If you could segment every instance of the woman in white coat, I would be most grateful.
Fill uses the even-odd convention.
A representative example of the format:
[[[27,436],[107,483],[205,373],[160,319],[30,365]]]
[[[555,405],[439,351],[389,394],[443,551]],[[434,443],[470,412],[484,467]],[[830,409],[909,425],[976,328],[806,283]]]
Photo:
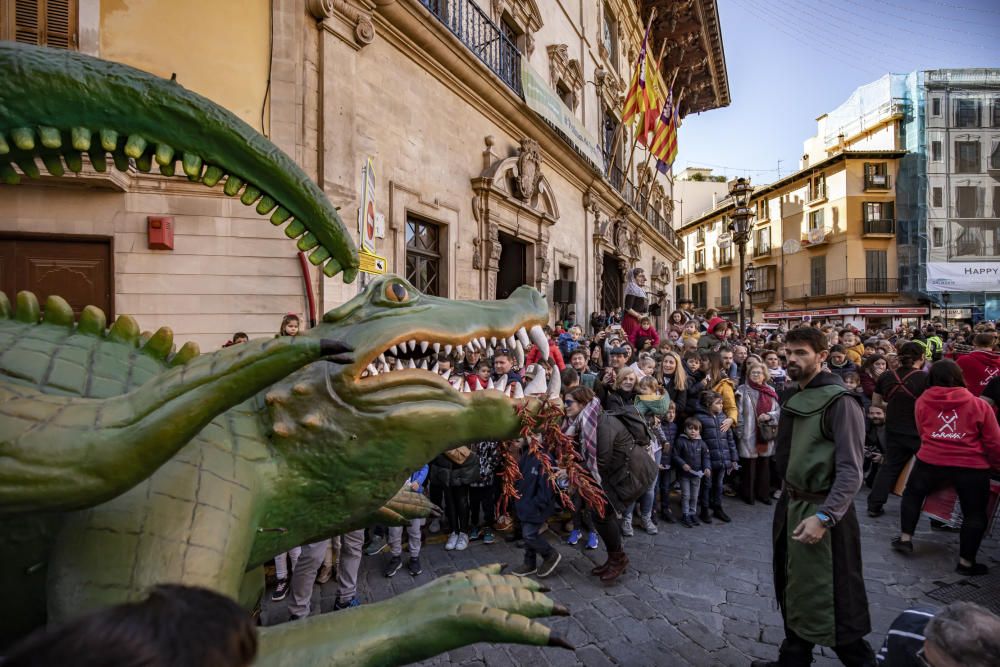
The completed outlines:
[[[746,382],[737,389],[736,396],[739,418],[736,434],[740,468],[739,494],[745,502],[752,505],[757,500],[767,505],[771,505],[770,484],[770,460],[774,452],[775,440],[780,409],[779,399],[773,388],[768,384],[769,376],[766,366],[760,363],[749,362],[746,373]]]

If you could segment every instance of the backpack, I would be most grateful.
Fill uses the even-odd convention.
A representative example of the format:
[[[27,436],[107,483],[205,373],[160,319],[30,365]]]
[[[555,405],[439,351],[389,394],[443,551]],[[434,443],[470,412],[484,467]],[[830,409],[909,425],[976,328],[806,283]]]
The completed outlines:
[[[619,470],[607,481],[611,487],[622,501],[627,504],[636,501],[646,493],[658,474],[658,467],[645,448],[636,443],[634,439],[627,447],[624,466]]]
[[[641,447],[648,447],[651,441],[651,436],[647,422],[639,413],[637,409],[633,409],[617,410],[607,411],[609,415],[613,416],[619,420],[626,428],[632,436],[633,440]]]

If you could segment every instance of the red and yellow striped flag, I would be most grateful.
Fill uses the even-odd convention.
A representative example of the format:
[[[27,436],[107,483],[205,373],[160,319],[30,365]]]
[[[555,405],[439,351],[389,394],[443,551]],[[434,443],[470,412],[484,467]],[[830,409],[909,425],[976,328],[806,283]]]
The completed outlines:
[[[641,126],[638,130],[641,143],[645,144],[648,133],[652,131],[663,96],[663,85],[655,64],[650,62],[648,55],[648,39],[651,23],[647,27],[631,82],[625,98],[622,123],[626,124],[638,116],[640,120]]]

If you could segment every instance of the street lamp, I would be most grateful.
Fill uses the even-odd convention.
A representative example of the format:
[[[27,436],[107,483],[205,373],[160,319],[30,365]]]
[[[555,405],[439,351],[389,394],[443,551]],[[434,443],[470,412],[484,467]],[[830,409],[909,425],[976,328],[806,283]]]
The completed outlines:
[[[944,306],[944,324],[946,328],[948,326],[949,312],[950,292],[944,291],[941,296]]]
[[[745,291],[750,297],[750,320],[752,325],[753,316],[752,294],[753,294],[756,282],[755,268],[751,262],[746,268],[744,275],[744,283]]]
[[[741,277],[745,276],[745,255],[751,229],[750,221],[754,215],[749,206],[753,188],[748,178],[741,177],[729,182],[729,191],[734,203],[734,209],[730,216],[729,230],[732,234],[732,239],[738,245],[740,259],[739,268]],[[741,334],[745,335],[745,306],[746,284],[741,284],[740,296],[739,325]]]

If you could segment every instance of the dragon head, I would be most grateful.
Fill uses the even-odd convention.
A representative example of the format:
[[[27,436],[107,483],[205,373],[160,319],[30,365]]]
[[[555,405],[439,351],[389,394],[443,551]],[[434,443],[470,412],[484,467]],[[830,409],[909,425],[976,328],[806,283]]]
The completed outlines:
[[[173,176],[178,166],[187,178],[213,188],[223,182],[223,191],[278,225],[285,225],[285,235],[298,241],[299,250],[310,251],[310,261],[331,277],[342,271],[345,282],[352,282],[358,271],[357,249],[337,213],[320,189],[290,157],[234,114],[178,84],[136,69],[74,52],[0,41],[0,181],[11,184],[40,176],[39,161],[50,174],[61,177],[67,169],[78,173],[84,168],[84,153],[95,170],[106,171],[109,154],[116,169],[149,172],[155,163],[162,175]]]
[[[266,524],[285,526],[301,521],[343,527],[364,519],[397,491],[409,472],[420,468],[445,450],[470,442],[506,439],[516,435],[521,424],[514,408],[521,395],[496,389],[469,391],[455,386],[433,368],[436,354],[461,347],[509,349],[518,357],[532,341],[538,341],[549,313],[543,296],[531,287],[520,287],[508,299],[495,301],[459,301],[424,295],[400,277],[388,276],[373,281],[354,299],[324,315],[323,322],[303,335],[333,338],[354,348],[354,362],[343,365],[321,362],[311,364],[273,386],[265,395],[272,422],[272,439],[293,472],[275,514],[266,519]],[[325,517],[309,521],[310,512],[323,512]]]

